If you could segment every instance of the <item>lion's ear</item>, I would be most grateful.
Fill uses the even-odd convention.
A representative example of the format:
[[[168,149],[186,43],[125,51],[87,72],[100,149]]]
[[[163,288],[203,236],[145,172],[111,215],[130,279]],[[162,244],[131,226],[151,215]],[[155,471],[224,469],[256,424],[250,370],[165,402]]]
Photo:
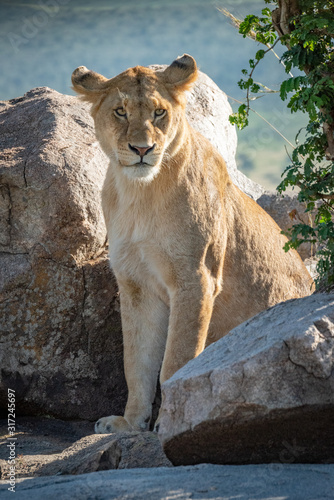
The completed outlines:
[[[164,80],[167,85],[178,90],[183,91],[190,90],[193,84],[196,80],[198,76],[198,71],[196,62],[194,58],[189,55],[185,54],[177,58],[171,65],[167,67],[163,73]]]
[[[110,81],[103,76],[93,71],[89,70],[84,66],[80,66],[73,71],[71,80],[73,85],[72,87],[74,91],[81,95],[83,99],[93,103],[106,89],[108,85],[105,84]]]

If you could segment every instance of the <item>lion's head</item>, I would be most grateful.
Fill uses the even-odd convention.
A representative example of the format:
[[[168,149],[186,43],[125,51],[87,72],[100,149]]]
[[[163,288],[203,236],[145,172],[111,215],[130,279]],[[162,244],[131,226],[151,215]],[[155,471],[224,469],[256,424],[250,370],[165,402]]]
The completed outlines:
[[[189,89],[197,77],[197,68],[195,60],[190,55],[182,55],[163,71],[156,71],[152,69],[139,66],[127,70],[114,78],[108,79],[82,66],[76,69],[72,75],[73,88],[86,100],[92,103],[92,115],[95,121],[96,135],[103,149],[112,161],[113,165],[129,178],[148,182],[156,176],[162,165],[164,156],[172,154],[177,148],[180,121],[184,116],[185,99],[184,92]]]

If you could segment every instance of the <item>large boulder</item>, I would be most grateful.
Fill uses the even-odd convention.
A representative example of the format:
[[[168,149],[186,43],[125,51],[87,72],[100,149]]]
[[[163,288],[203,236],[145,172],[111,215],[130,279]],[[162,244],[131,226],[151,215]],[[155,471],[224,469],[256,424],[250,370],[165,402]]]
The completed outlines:
[[[95,142],[93,124],[87,106],[74,97],[65,96],[46,88],[37,88],[27,93],[24,97],[1,103],[0,207],[1,213],[0,254],[0,367],[0,406],[7,412],[7,387],[16,390],[16,412],[31,414],[41,413],[71,418],[94,419],[105,414],[122,412],[126,401],[126,386],[123,373],[122,344],[117,285],[109,267],[105,249],[106,234],[100,203],[100,193],[107,166],[106,158]]]
[[[162,385],[163,400],[161,412],[159,435],[167,457],[176,465],[206,462],[226,464],[240,464],[278,462],[334,462],[334,295],[319,294],[282,303],[275,306],[237,327],[226,336],[210,346],[195,359],[191,361]]]

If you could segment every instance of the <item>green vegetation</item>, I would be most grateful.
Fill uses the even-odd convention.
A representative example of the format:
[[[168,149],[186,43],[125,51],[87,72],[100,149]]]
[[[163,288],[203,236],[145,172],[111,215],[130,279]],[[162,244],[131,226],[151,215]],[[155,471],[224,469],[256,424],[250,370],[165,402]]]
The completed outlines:
[[[289,240],[284,249],[296,248],[305,241],[317,244],[318,272],[317,287],[328,289],[334,285],[334,225],[333,221],[334,201],[334,50],[333,46],[334,30],[334,2],[323,0],[264,0],[266,4],[273,4],[276,8],[272,11],[268,8],[262,9],[262,16],[248,15],[239,25],[239,31],[244,37],[249,36],[266,47],[257,51],[254,58],[249,61],[249,69],[241,70],[244,77],[237,84],[246,91],[246,99],[237,112],[230,117],[230,121],[241,129],[248,125],[251,100],[260,93],[272,91],[254,80],[254,74],[259,64],[270,51],[279,43],[285,48],[281,60],[289,77],[280,84],[280,98],[287,101],[292,114],[301,110],[308,118],[303,142],[298,142],[299,132],[289,163],[282,176],[282,180],[277,189],[282,194],[288,187],[299,188],[298,199],[306,204],[306,212],[313,212],[315,216],[314,223],[309,225],[302,222],[293,226],[288,234]],[[295,77],[290,71],[298,72]]]

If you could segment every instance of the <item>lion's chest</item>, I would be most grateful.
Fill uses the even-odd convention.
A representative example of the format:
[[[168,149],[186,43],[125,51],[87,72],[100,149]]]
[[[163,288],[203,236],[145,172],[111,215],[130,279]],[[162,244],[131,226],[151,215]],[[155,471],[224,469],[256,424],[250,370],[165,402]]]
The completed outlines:
[[[169,261],[171,260],[167,257],[161,236],[157,230],[144,228],[137,224],[131,231],[125,228],[119,228],[109,231],[109,255],[111,266],[117,276],[122,279],[134,281],[140,285],[154,289],[160,295],[168,295],[168,285],[165,278],[168,273]]]

